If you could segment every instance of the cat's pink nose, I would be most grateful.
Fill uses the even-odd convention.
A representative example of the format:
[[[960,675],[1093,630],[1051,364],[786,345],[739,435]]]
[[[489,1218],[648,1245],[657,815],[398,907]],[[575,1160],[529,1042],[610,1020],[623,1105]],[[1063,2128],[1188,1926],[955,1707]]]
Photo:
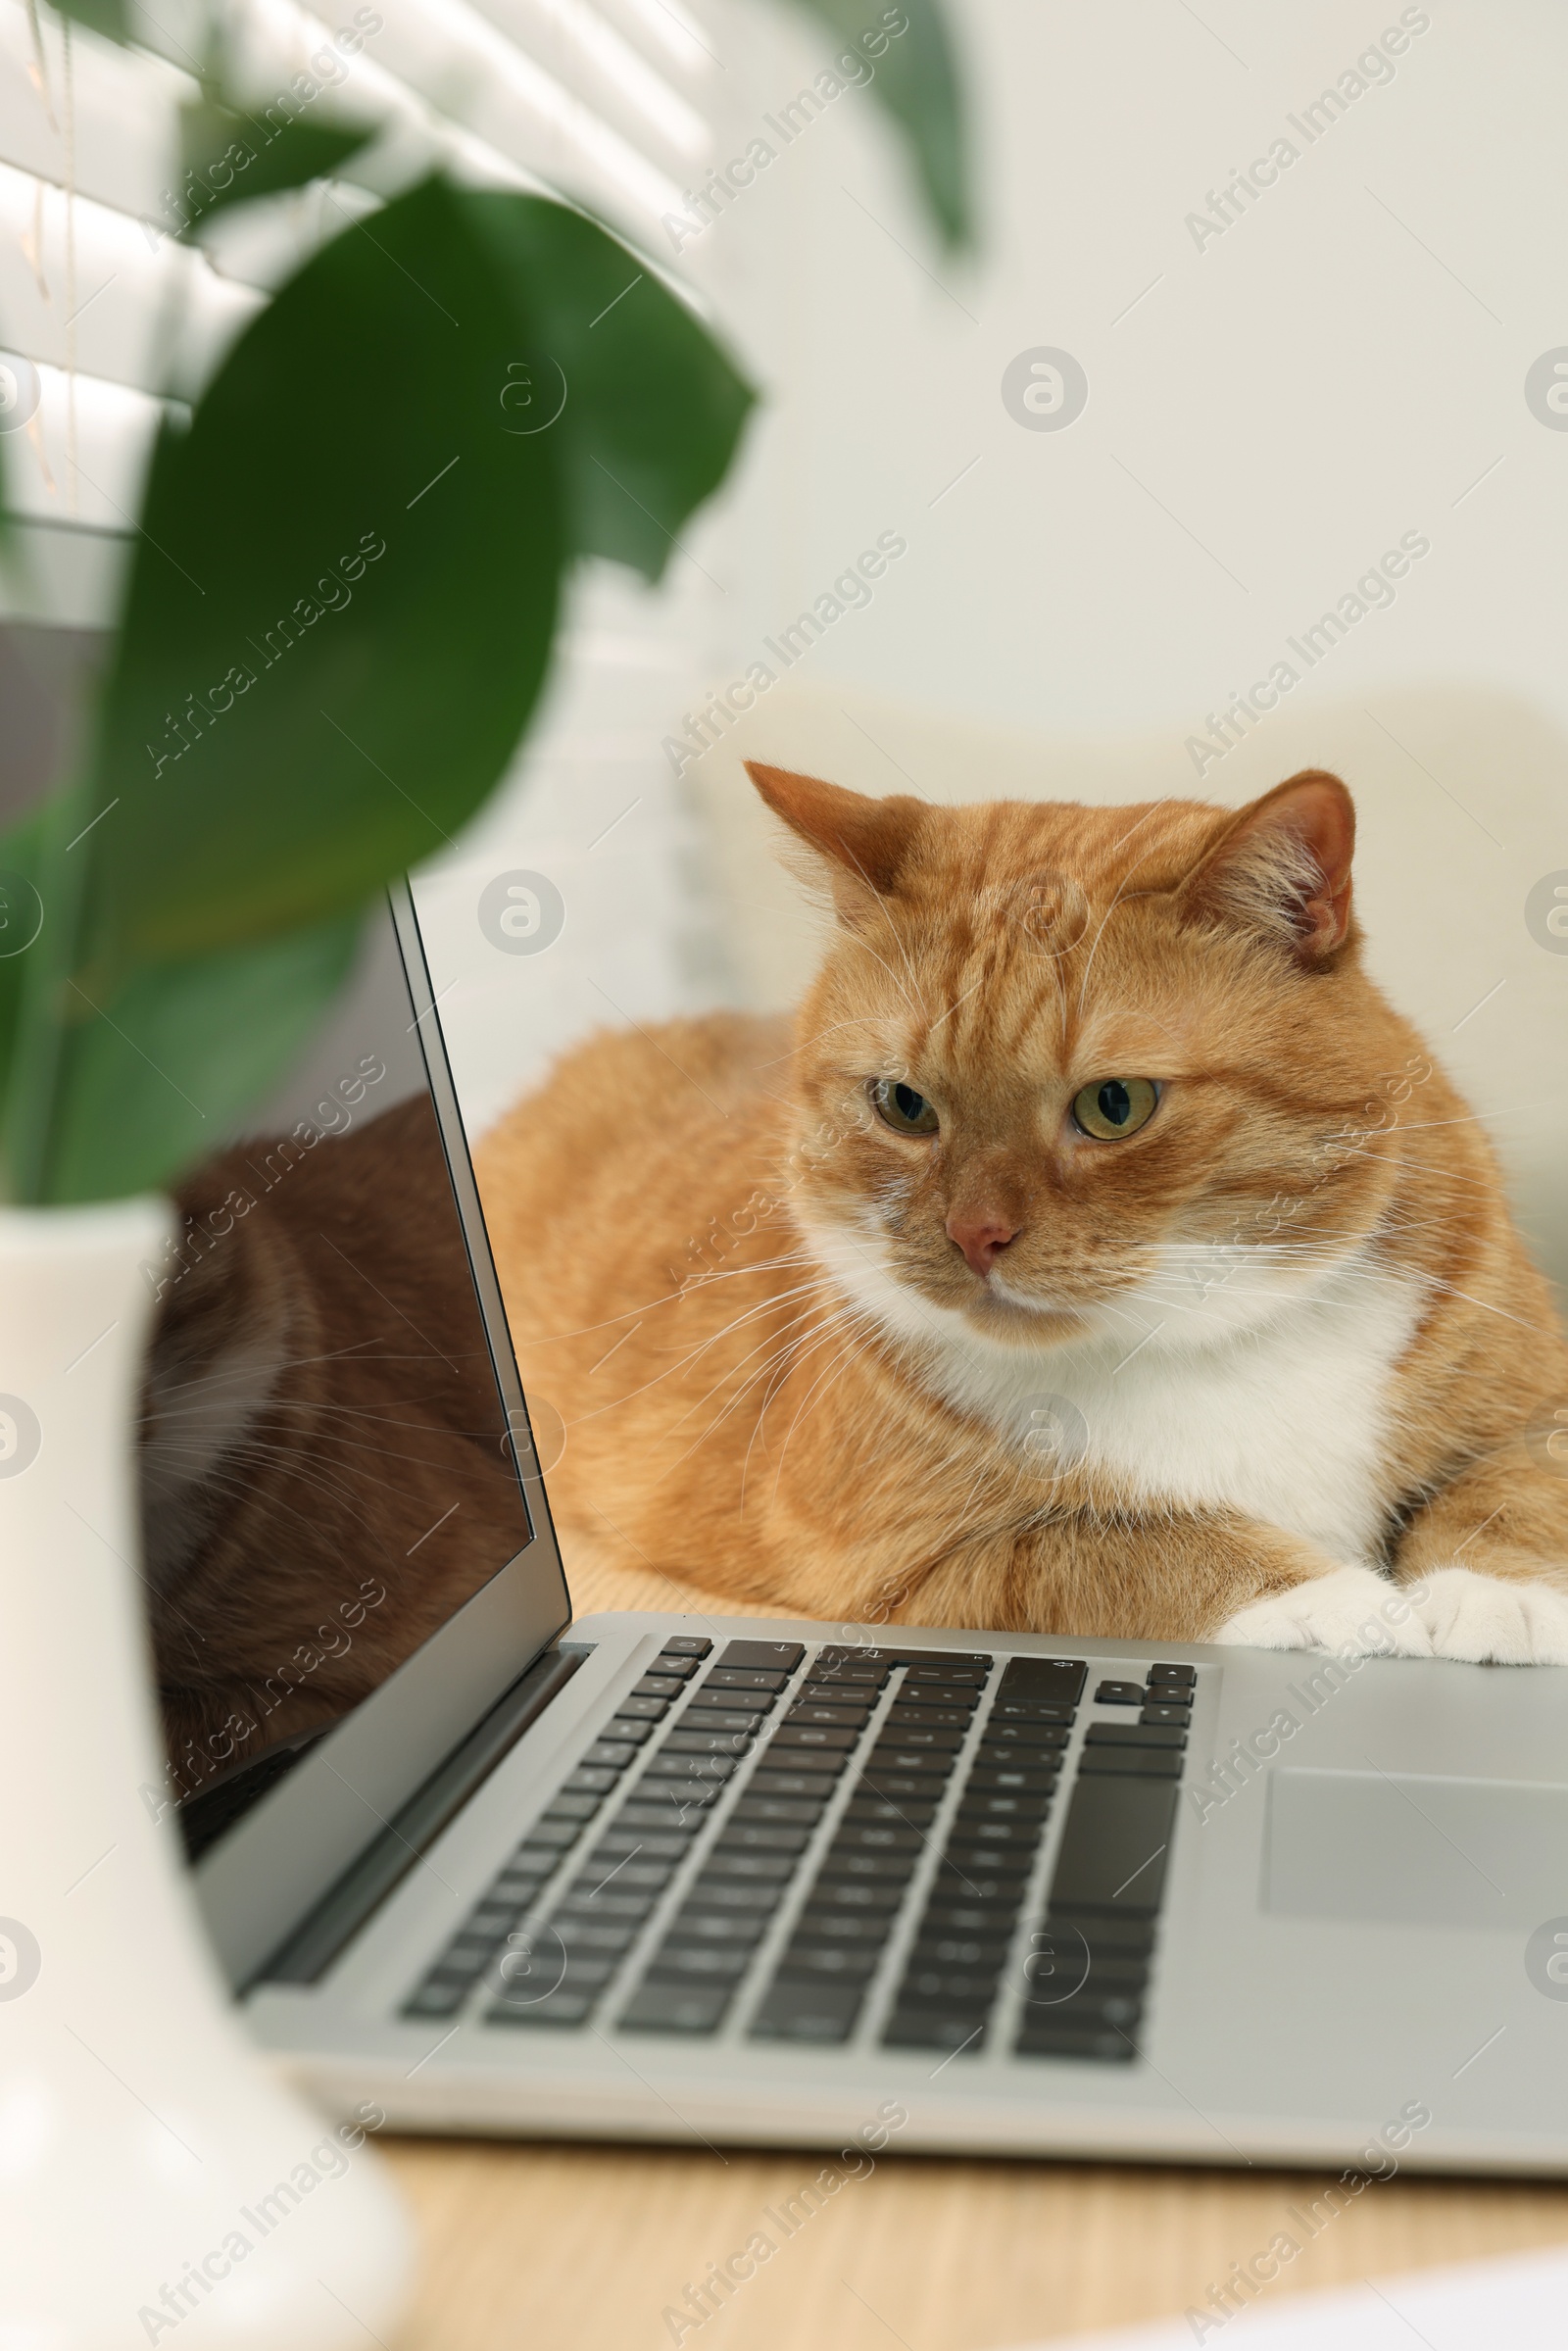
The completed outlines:
[[[946,1228],[949,1238],[959,1248],[972,1270],[983,1279],[988,1275],[998,1256],[1015,1236],[1018,1228],[1002,1221],[990,1212],[982,1210],[969,1214],[955,1212],[948,1217]]]

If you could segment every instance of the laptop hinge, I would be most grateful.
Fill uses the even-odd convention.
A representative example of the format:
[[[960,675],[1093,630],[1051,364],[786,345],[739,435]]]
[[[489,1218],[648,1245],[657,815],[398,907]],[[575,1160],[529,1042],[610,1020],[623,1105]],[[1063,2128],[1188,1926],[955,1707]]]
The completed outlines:
[[[238,1988],[242,1993],[261,1983],[308,1984],[317,1983],[525,1731],[531,1727],[580,1667],[587,1651],[551,1646],[504,1694],[330,1887],[273,1953]]]

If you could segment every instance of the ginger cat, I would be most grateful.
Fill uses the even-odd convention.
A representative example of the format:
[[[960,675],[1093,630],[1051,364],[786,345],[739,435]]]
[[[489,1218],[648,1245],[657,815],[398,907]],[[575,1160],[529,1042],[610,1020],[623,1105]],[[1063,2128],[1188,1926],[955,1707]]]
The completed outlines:
[[[1554,1459],[1568,1401],[1568,1349],[1478,1123],[1364,971],[1351,901],[1352,801],[1336,776],[1308,770],[1239,812],[1171,800],[1129,808],[873,799],[756,763],[750,775],[830,887],[838,930],[796,1022],[720,1015],[589,1041],[486,1139],[478,1172],[526,1383],[567,1425],[552,1495],[567,1533],[619,1534],[656,1568],[786,1612],[838,1620],[1384,1650],[1503,1662],[1568,1662],[1568,1465]]]

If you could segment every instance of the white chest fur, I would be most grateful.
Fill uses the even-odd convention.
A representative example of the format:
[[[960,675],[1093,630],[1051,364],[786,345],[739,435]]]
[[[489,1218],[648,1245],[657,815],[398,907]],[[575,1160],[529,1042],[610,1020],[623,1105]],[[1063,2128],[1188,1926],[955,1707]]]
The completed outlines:
[[[911,1367],[954,1406],[985,1419],[1022,1448],[1031,1432],[1061,1418],[1055,1399],[1069,1404],[1073,1445],[1126,1506],[1149,1509],[1228,1507],[1309,1540],[1340,1561],[1357,1565],[1377,1556],[1387,1504],[1391,1391],[1396,1363],[1413,1336],[1423,1302],[1422,1287],[1362,1249],[1305,1282],[1299,1269],[1256,1251],[1243,1266],[1189,1249],[1171,1252],[1168,1271],[1116,1300],[1101,1331],[1066,1345],[1034,1348],[998,1343],[957,1312],[933,1306],[889,1271],[885,1242],[817,1228],[809,1239],[857,1304],[909,1345]]]

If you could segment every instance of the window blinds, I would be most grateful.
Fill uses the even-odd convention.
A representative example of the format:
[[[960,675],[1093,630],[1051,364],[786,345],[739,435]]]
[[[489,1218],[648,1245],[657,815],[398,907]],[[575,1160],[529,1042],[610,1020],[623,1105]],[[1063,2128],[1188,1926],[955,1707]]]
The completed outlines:
[[[142,45],[123,50],[23,0],[0,0],[0,422],[7,503],[27,520],[28,577],[11,582],[9,609],[74,623],[106,618],[163,390],[173,319],[186,357],[209,365],[279,281],[320,241],[376,203],[365,186],[342,180],[240,209],[212,222],[205,252],[178,243],[177,108],[196,92],[194,58],[152,14],[139,18]],[[348,116],[379,126],[370,169],[389,186],[436,160],[474,182],[551,189],[579,200],[641,244],[702,171],[711,143],[708,103],[714,65],[703,30],[675,0],[320,0],[321,14],[291,0],[237,0],[233,50],[250,111]]]

